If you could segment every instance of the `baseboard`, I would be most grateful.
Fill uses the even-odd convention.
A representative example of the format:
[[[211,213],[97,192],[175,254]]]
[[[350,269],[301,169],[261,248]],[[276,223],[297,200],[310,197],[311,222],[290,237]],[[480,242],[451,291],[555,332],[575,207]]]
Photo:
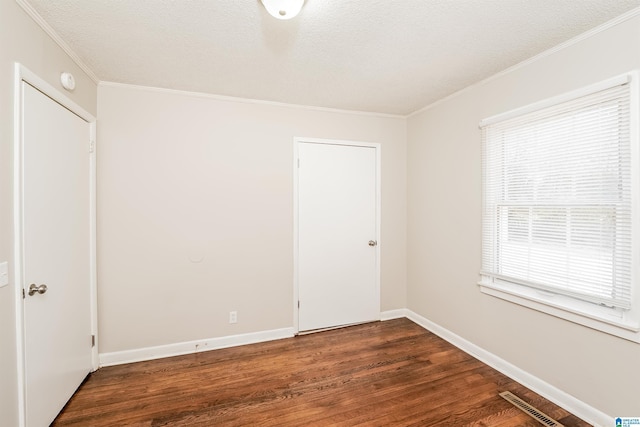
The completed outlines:
[[[393,310],[390,310],[382,312],[381,312],[380,316],[380,320],[383,321],[401,318],[408,318],[410,313],[410,311],[406,309],[397,309]]]
[[[383,321],[406,317],[422,327],[447,341],[477,359],[502,373],[596,427],[605,427],[610,425],[615,418],[600,411],[559,389],[459,336],[445,328],[408,309],[398,309],[381,312],[380,318]],[[294,337],[294,328],[283,328],[274,330],[178,343],[153,347],[99,354],[100,367],[150,360],[256,343]]]
[[[294,328],[285,328],[281,329],[237,335],[183,342],[159,346],[149,347],[115,352],[103,353],[99,353],[99,367],[103,367],[145,361],[225,348],[280,339],[293,337],[295,334]],[[409,317],[409,310],[405,309],[399,309],[381,312],[381,320],[389,320],[399,318]]]
[[[421,316],[410,310],[407,310],[407,318],[464,351],[470,355],[495,369],[568,411],[596,427],[604,427],[612,425],[614,417],[608,415],[546,382],[472,343],[441,326]]]
[[[238,346],[275,340],[294,337],[294,328],[283,328],[279,329],[244,334],[205,339],[144,348],[99,354],[99,363],[101,367],[151,360],[162,358],[213,350]]]

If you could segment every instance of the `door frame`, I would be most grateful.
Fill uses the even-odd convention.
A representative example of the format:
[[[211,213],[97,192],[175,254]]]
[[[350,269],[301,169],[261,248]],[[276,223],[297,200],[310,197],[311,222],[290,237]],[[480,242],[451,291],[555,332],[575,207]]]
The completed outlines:
[[[376,254],[375,279],[377,306],[380,307],[380,277],[381,253],[380,249],[381,245],[381,162],[381,144],[358,141],[325,139],[301,137],[295,137],[293,141],[293,258],[293,326],[295,335],[299,334],[299,220],[299,147],[301,143],[322,144],[374,148],[376,153],[376,218],[375,231],[377,244],[375,248]]]
[[[13,254],[16,335],[18,403],[19,427],[26,427],[26,380],[25,347],[24,304],[23,291],[25,287],[24,252],[24,146],[22,129],[23,121],[23,107],[22,84],[24,82],[32,86],[88,123],[90,130],[90,139],[87,145],[89,157],[89,193],[90,209],[89,253],[91,333],[95,336],[95,344],[91,350],[92,372],[98,368],[97,292],[96,247],[96,118],[54,87],[19,63],[15,63],[14,72],[14,122],[13,207]]]

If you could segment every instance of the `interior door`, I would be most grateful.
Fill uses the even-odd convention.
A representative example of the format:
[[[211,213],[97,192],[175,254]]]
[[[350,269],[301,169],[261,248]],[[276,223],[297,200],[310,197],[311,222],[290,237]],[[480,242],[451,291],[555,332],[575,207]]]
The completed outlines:
[[[298,331],[308,331],[364,322],[380,319],[377,259],[377,155],[375,146],[362,146],[299,142],[298,147],[299,162],[298,179]]]
[[[23,223],[24,279],[25,397],[27,427],[49,426],[92,368],[91,358],[92,354],[90,287],[90,124],[28,84],[22,82],[23,108]]]

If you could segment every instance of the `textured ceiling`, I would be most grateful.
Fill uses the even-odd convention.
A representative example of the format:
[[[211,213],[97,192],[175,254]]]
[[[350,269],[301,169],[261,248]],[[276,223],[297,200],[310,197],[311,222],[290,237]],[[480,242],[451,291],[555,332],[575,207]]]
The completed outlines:
[[[100,80],[314,106],[405,115],[550,48],[640,5],[640,0],[307,0],[299,16],[289,21],[277,20],[267,14],[259,0],[27,0]]]

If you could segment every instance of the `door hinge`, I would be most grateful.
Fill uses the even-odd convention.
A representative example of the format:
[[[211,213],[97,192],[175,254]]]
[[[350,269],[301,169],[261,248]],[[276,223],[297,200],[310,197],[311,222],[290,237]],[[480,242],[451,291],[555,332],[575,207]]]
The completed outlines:
[[[23,287],[22,290],[22,296],[24,300],[26,297],[25,291]]]
[[[95,337],[96,339],[95,335],[92,335],[91,338],[91,347],[95,347]]]
[[[300,308],[300,302],[298,299],[298,308]]]
[[[95,141],[93,140],[91,140],[89,144],[89,152],[92,153],[95,151]]]

